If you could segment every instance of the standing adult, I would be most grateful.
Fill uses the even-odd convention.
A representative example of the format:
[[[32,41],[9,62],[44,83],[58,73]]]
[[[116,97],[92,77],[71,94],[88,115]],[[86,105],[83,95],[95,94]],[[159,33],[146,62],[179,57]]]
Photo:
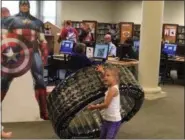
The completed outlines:
[[[95,31],[91,30],[95,28],[93,27],[90,28],[89,24],[82,22],[80,27],[79,42],[86,44],[86,46],[93,46],[94,40],[94,36],[93,35],[94,33],[93,32]]]
[[[78,34],[77,30],[73,27],[72,28],[72,24],[70,20],[68,20],[64,22],[64,26],[61,31],[60,35],[58,39],[58,43],[59,43],[63,40],[70,40],[74,42],[75,43],[77,43],[78,38]]]
[[[88,34],[88,32],[86,28],[86,26],[84,22],[83,21],[80,25],[79,39],[79,40],[80,43],[84,42],[85,39]]]

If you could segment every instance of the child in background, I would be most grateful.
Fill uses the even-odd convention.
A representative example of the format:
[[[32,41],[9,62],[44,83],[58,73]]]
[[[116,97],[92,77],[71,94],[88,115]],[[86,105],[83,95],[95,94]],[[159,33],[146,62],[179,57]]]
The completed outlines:
[[[100,139],[114,139],[120,127],[121,123],[120,103],[119,82],[119,70],[115,68],[108,68],[104,70],[104,68],[100,65],[98,65],[96,69],[96,70],[100,72],[104,75],[104,79],[103,79],[106,86],[108,86],[108,90],[105,93],[105,95],[104,102],[100,104],[87,106],[89,107],[87,108],[91,110],[98,109],[105,109],[104,120],[101,129]]]

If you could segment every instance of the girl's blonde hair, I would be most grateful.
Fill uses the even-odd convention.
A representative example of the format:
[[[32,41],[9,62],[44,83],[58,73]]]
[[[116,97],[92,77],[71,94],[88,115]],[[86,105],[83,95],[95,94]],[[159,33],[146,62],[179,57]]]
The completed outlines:
[[[114,76],[119,84],[120,82],[120,70],[118,68],[114,67],[108,67],[104,70],[108,70],[111,71],[111,72]]]

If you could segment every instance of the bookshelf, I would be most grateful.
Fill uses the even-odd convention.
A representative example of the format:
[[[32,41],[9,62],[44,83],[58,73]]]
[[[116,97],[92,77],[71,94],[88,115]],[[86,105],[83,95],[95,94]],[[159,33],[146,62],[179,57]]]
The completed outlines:
[[[80,28],[80,24],[83,22],[79,21],[71,21],[72,25],[72,27],[76,28],[76,29],[79,33]]]
[[[108,33],[109,30],[107,26],[110,24],[104,23],[98,23],[97,30],[97,38],[96,42],[99,43],[103,42],[104,41],[104,37],[106,33]]]
[[[184,36],[185,32],[185,26],[178,26],[177,35],[177,44],[182,45],[184,45],[185,43],[185,34]]]
[[[97,30],[97,38],[96,42],[99,43],[103,43],[104,41],[104,37],[108,32],[112,32],[110,33],[114,34],[116,33],[116,24],[114,23],[98,23]]]
[[[134,36],[140,39],[140,31],[141,25],[139,24],[134,24],[134,31],[133,36]]]

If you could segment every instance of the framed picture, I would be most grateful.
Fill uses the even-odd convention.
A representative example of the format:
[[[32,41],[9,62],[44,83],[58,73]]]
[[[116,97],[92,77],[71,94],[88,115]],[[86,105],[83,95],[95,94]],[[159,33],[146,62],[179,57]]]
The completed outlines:
[[[45,35],[52,35],[51,27],[49,23],[47,21],[44,25],[44,31]]]
[[[123,43],[124,43],[127,38],[132,37],[133,37],[134,25],[134,23],[130,22],[121,22],[120,25],[120,42]]]
[[[94,54],[94,48],[92,47],[86,47],[86,56],[89,58],[93,58]]]
[[[91,33],[93,38],[93,42],[96,41],[96,35],[97,25],[97,21],[92,21],[84,20],[81,22],[85,23],[86,28],[88,28],[90,32]],[[87,39],[87,41],[88,41],[88,40]],[[91,41],[90,40],[90,42],[91,42]]]
[[[163,24],[163,35],[162,33],[163,39],[164,41],[170,43],[176,43],[177,38],[177,34],[178,26],[177,24]]]

